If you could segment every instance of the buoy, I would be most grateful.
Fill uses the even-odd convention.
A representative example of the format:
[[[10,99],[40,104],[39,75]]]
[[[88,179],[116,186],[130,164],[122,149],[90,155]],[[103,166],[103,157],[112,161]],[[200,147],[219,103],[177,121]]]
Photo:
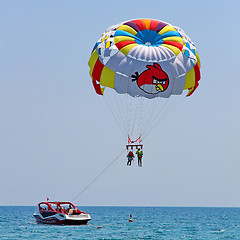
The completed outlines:
[[[101,227],[97,227],[97,229],[103,228]]]
[[[129,222],[133,222],[131,213],[130,216]]]

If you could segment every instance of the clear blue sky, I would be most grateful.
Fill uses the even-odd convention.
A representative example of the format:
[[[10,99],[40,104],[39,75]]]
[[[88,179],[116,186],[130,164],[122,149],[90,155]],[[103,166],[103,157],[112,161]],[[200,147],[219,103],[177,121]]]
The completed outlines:
[[[161,1],[157,0],[139,1],[124,0],[120,1],[95,1],[54,0],[48,1],[0,0],[0,182],[0,205],[35,205],[48,197],[52,200],[71,200],[95,178],[124,148],[125,142],[117,125],[101,97],[95,94],[88,72],[89,68],[87,64],[93,46],[107,27],[129,19],[138,18],[153,18],[168,22],[182,28],[191,38],[197,47],[202,62],[200,86],[191,98],[189,98],[164,121],[165,127],[160,130],[156,129],[144,143],[144,168],[126,167],[125,156],[117,161],[89,188],[74,203],[78,205],[193,206],[240,206],[240,146],[240,133],[239,56],[238,41],[240,37],[239,28],[240,17],[239,13],[240,5],[238,1]]]

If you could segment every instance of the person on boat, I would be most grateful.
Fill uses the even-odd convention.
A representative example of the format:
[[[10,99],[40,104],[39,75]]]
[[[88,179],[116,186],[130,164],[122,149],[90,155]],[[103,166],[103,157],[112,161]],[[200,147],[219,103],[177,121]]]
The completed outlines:
[[[127,165],[131,166],[131,162],[133,161],[134,155],[132,151],[130,150],[127,156],[128,159],[127,164]]]
[[[142,159],[143,153],[139,147],[136,153],[138,157],[138,166],[141,167],[142,167]]]
[[[61,212],[62,210],[62,208],[59,204],[56,209],[56,211]]]
[[[71,209],[73,209],[70,203],[69,206],[67,209],[68,213]]]

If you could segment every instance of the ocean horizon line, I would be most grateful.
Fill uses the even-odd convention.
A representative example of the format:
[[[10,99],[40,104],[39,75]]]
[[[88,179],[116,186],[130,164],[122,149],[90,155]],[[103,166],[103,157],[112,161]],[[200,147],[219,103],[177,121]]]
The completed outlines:
[[[75,204],[76,206],[87,207],[124,207],[128,208],[131,207],[148,208],[240,208],[240,204],[239,206],[161,206],[153,205],[155,206],[147,205],[81,205]],[[0,207],[36,207],[39,205],[37,204],[35,205],[0,205]]]

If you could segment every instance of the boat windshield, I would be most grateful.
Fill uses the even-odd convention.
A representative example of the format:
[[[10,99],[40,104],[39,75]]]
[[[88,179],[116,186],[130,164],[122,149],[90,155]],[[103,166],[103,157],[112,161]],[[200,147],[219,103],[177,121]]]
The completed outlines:
[[[43,210],[41,211],[46,210],[53,210],[45,203],[41,203],[39,206],[39,210]]]
[[[69,211],[71,209],[76,210],[76,208],[71,204],[61,204],[61,205],[64,210],[68,210]]]
[[[64,203],[65,202],[49,202],[47,203],[43,203],[39,204],[39,210],[42,211],[56,211],[62,213],[79,213],[79,210],[72,204],[68,202]]]

